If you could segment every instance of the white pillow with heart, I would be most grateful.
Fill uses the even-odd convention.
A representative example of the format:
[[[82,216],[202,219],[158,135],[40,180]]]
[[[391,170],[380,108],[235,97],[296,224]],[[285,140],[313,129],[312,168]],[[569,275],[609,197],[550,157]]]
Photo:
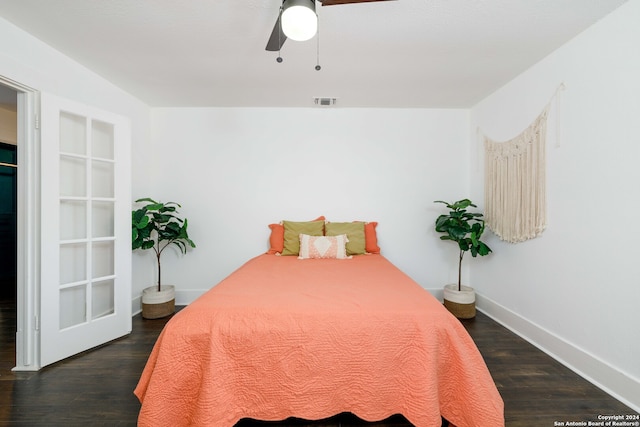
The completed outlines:
[[[327,259],[348,259],[352,257],[346,255],[346,243],[349,241],[346,234],[334,236],[312,236],[304,234],[299,234],[300,244],[299,259],[316,259],[320,258]]]

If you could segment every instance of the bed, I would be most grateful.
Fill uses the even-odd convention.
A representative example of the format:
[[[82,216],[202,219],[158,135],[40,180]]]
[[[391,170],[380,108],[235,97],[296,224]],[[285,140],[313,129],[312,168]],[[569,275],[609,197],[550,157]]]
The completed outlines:
[[[283,420],[289,417],[317,420],[348,411],[367,421],[382,420],[399,413],[417,427],[440,426],[442,417],[459,427],[498,427],[504,425],[503,402],[477,348],[463,326],[430,294],[380,254],[355,255],[349,259],[300,259],[294,256],[278,256],[268,253],[255,257],[173,317],[160,334],[134,392],[141,404],[138,422],[140,426],[181,426],[185,425],[231,427],[243,418],[267,421]]]

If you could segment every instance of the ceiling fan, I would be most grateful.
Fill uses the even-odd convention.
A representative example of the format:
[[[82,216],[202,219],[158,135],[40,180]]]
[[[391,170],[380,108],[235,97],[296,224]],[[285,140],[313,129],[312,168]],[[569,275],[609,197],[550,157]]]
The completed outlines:
[[[282,19],[283,11],[289,6],[288,3],[297,5],[301,3],[308,3],[309,8],[313,7],[313,13],[315,13],[315,0],[283,0],[283,3],[279,10],[279,14],[270,37],[266,46],[266,51],[279,51],[287,38],[282,28]],[[391,1],[389,0],[317,0],[324,6],[347,4],[381,1]]]

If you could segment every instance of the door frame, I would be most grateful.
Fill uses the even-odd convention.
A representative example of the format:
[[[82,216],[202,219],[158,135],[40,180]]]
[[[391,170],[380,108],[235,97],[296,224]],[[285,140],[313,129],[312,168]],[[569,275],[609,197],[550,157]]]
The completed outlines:
[[[40,353],[39,324],[40,302],[39,294],[40,276],[39,268],[40,203],[39,106],[39,91],[0,75],[0,84],[17,91],[17,260],[16,319],[17,323],[15,340],[16,356],[16,364],[13,371],[35,371],[40,369]]]

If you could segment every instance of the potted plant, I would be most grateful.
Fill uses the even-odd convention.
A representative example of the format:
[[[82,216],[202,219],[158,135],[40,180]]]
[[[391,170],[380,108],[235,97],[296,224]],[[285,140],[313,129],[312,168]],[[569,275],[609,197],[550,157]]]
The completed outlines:
[[[177,246],[184,255],[188,246],[195,248],[195,243],[189,238],[187,230],[188,220],[180,218],[177,209],[181,207],[178,203],[172,202],[162,203],[149,198],[136,199],[136,203],[146,202],[143,206],[132,211],[132,250],[140,249],[144,250],[153,249],[157,260],[157,285],[149,287],[143,290],[142,299],[142,317],[149,319],[165,317],[175,312],[175,287],[171,285],[162,285],[161,276],[161,255],[166,248],[171,245]]]
[[[435,221],[435,231],[445,234],[439,239],[457,242],[459,248],[458,269],[458,283],[446,285],[444,289],[444,304],[456,317],[464,319],[475,317],[475,292],[473,288],[462,285],[461,277],[462,261],[466,252],[470,252],[473,257],[488,255],[492,250],[480,239],[485,229],[485,224],[482,213],[468,212],[467,207],[478,207],[468,199],[463,199],[452,203],[441,201],[435,201],[435,203],[443,203],[451,211],[447,214],[442,214]]]

